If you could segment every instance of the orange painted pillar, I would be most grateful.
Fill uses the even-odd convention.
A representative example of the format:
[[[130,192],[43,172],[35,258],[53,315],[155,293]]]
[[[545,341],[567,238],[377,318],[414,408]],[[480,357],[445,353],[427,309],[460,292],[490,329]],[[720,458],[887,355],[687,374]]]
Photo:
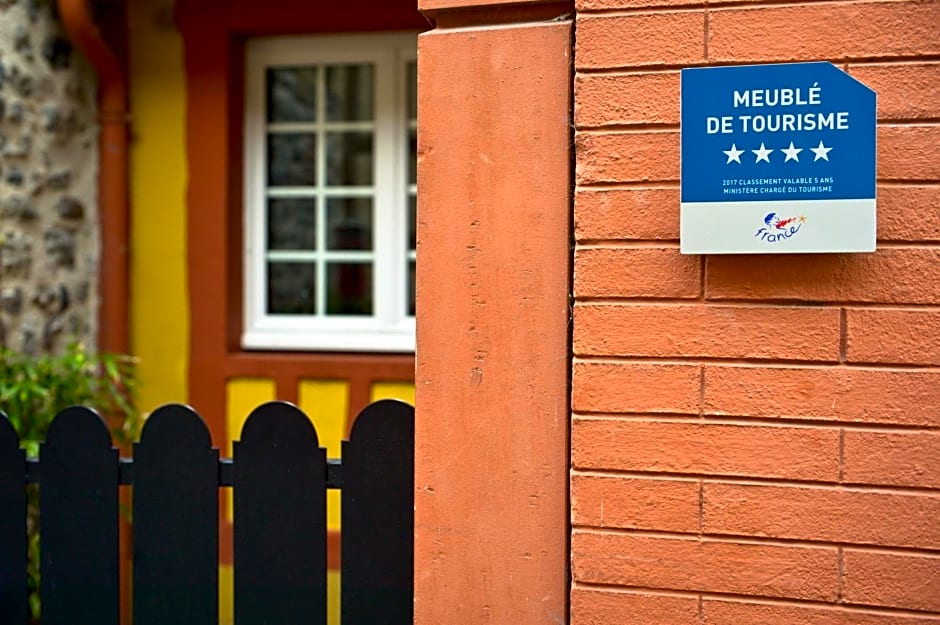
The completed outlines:
[[[569,404],[570,150],[571,27],[565,3],[516,2],[515,6],[465,6],[474,2],[424,0],[418,6],[436,21],[436,28],[419,38],[418,314],[417,318],[416,429],[415,623],[419,625],[505,623],[528,625],[567,623],[568,537],[567,477]]]

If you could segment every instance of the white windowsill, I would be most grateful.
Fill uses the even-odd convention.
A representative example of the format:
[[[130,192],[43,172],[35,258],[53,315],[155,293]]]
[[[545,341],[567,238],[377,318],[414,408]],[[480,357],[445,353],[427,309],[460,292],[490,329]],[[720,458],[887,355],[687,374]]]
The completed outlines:
[[[407,353],[415,351],[415,335],[413,331],[395,332],[360,331],[304,332],[293,330],[250,330],[242,334],[242,348],[250,350],[299,351],[334,351]]]

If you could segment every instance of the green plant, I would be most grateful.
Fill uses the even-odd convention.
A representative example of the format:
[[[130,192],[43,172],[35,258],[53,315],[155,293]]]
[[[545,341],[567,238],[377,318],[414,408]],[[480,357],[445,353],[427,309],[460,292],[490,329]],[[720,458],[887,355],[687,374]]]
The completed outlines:
[[[21,446],[30,458],[38,457],[40,443],[44,440],[51,422],[59,412],[70,406],[81,405],[92,407],[108,421],[116,443],[126,444],[138,438],[144,420],[134,406],[133,395],[136,383],[134,359],[127,356],[90,352],[80,343],[70,343],[61,354],[28,355],[0,347],[0,409],[8,418],[20,437]],[[38,489],[31,484],[28,490],[27,528],[29,561],[28,568],[29,600],[32,617],[38,620],[40,612],[39,585],[39,538]]]

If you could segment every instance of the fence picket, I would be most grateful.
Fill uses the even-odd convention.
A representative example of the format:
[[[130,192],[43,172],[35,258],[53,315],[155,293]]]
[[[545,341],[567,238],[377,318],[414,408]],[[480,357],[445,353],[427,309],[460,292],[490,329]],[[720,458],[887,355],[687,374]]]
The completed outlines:
[[[291,625],[295,624],[326,625],[326,557],[325,496],[326,472],[325,451],[320,448],[316,432],[310,421],[299,409],[287,403],[273,402],[254,409],[243,427],[240,441],[234,443],[235,466],[234,521],[235,593],[235,622],[239,625]]]
[[[187,406],[167,405],[158,409],[148,418],[139,443],[135,444],[133,507],[134,523],[133,611],[135,625],[165,625],[171,623],[185,623],[189,625],[216,625],[218,617],[218,522],[217,493],[219,469],[218,450],[212,448],[210,435],[202,419]]]
[[[384,400],[372,404],[363,410],[356,419],[349,441],[343,442],[342,535],[342,621],[344,625],[409,625],[413,622],[414,430],[414,408],[403,402]]]
[[[237,625],[326,625],[326,519],[327,459],[308,417],[291,404],[272,402],[255,409],[246,421],[232,460],[221,463],[204,422],[191,408],[168,404],[151,413],[131,459],[120,460],[103,420],[88,408],[70,408],[56,417],[40,450],[40,460],[27,462],[11,424],[0,412],[0,623],[25,623],[27,616],[26,481],[40,484],[42,625],[91,622],[97,625],[117,625],[119,617],[118,520],[118,483],[132,485],[134,522],[133,605],[134,625],[216,625],[218,618],[218,487],[235,486],[235,621]],[[411,625],[413,617],[414,409],[405,403],[385,400],[374,403],[361,412],[343,449],[343,462],[331,464],[329,488],[342,489],[342,617],[344,625]]]
[[[0,412],[0,623],[26,623],[27,606],[26,593],[27,585],[26,560],[27,556],[26,499],[24,483],[25,454],[18,446],[18,437],[13,427],[4,414]]]
[[[70,625],[76,623],[95,623],[99,625],[117,625],[119,617],[118,504],[118,455],[105,424],[94,411],[74,406],[58,414],[50,427],[46,442],[40,446],[41,482],[39,497],[41,521],[40,587],[42,599],[42,621],[44,625]]]

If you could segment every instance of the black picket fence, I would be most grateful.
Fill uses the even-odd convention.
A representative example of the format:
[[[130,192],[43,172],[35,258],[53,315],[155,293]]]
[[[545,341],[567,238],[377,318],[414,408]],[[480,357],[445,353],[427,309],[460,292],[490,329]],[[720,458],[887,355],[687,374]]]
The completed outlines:
[[[234,488],[234,612],[236,625],[326,625],[326,489],[342,489],[341,610],[343,625],[411,625],[413,618],[413,522],[414,408],[398,401],[382,400],[367,407],[359,415],[342,450],[342,461],[328,460],[310,420],[293,405],[276,402],[259,406],[247,419],[231,459],[220,458],[203,420],[189,407],[167,404],[150,415],[131,458],[119,458],[103,420],[89,408],[68,408],[54,419],[37,461],[27,461],[10,422],[0,417],[0,623],[14,625],[27,623],[26,483],[38,483],[41,530],[40,587],[43,625],[119,625],[119,487],[132,487],[133,535],[132,599],[134,625],[216,625],[218,621],[218,488]]]

